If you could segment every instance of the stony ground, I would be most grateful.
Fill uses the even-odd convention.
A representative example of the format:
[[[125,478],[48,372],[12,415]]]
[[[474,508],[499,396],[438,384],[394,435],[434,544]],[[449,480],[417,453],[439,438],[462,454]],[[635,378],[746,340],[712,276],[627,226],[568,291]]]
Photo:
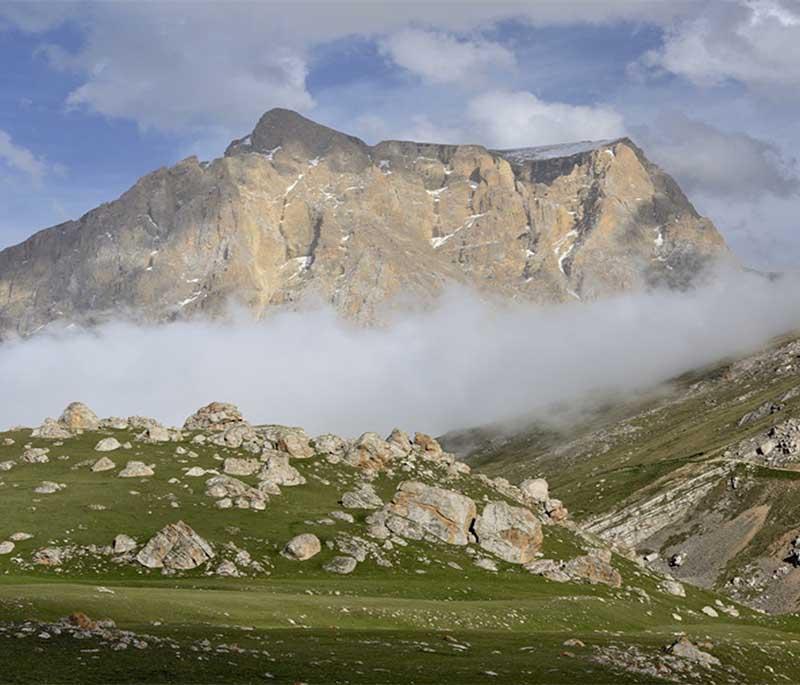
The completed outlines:
[[[80,407],[38,428],[0,433],[0,490],[3,512],[0,530],[0,682],[305,682],[309,683],[634,682],[785,682],[799,679],[800,621],[792,617],[768,617],[706,591],[680,584],[635,561],[631,552],[582,533],[550,494],[544,499],[539,482],[522,488],[465,472],[424,435],[412,445],[403,434],[341,442],[328,435],[311,440],[297,429],[250,426],[222,406],[210,426],[207,411],[179,432],[142,418],[99,421]],[[512,527],[498,512],[516,511]]]

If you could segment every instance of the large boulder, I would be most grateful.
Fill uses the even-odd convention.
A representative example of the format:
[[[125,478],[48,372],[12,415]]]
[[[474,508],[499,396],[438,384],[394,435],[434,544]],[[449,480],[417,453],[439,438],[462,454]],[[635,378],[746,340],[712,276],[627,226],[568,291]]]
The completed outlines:
[[[319,539],[315,534],[305,533],[296,536],[289,540],[284,547],[281,553],[286,558],[299,561],[303,561],[311,558],[321,551],[321,544]]]
[[[547,502],[549,498],[549,486],[547,480],[541,478],[525,479],[520,485],[520,488],[527,498],[534,502],[541,503]]]
[[[114,469],[117,465],[110,458],[103,456],[92,465],[91,470],[94,472],[101,472]]]
[[[306,459],[315,456],[315,450],[311,444],[311,440],[307,433],[301,428],[295,427],[271,425],[260,429],[265,438],[272,446],[276,450],[286,454],[295,459]]]
[[[334,434],[327,433],[318,436],[314,438],[314,444],[317,452],[327,457],[330,462],[337,462],[342,459],[348,447],[347,441]]]
[[[72,432],[83,430],[93,431],[99,428],[100,422],[96,414],[87,406],[80,402],[72,402],[65,408],[58,421],[67,429]]]
[[[542,526],[535,516],[528,509],[512,506],[501,500],[487,503],[481,515],[477,520],[474,527],[480,547],[506,561],[515,564],[525,564],[532,561],[541,547],[543,539]]]
[[[188,431],[222,431],[231,426],[246,423],[239,409],[233,404],[221,402],[212,402],[197,410],[196,412],[188,417],[184,423],[183,428]]]
[[[126,478],[139,477],[148,477],[154,475],[154,470],[143,462],[134,460],[128,462],[124,468],[118,473],[118,477]]]
[[[344,457],[344,461],[352,466],[366,470],[378,471],[384,469],[396,458],[405,456],[406,452],[395,443],[391,443],[384,440],[376,433],[368,432],[363,434],[351,444]]]
[[[291,466],[289,462],[289,455],[274,451],[270,451],[266,457],[264,465],[258,475],[259,482],[288,487],[306,484],[306,480],[295,467]]]
[[[618,571],[608,562],[598,556],[593,554],[583,556],[574,558],[566,563],[564,570],[572,577],[589,582],[591,584],[603,584],[617,588],[622,586],[622,578]]]
[[[152,568],[165,568],[173,570],[186,570],[196,568],[215,556],[212,546],[183,521],[178,521],[163,528],[150,539],[136,556],[136,560],[145,567]]]
[[[117,439],[113,437],[102,438],[95,446],[95,451],[104,452],[113,451],[118,449],[122,446]]]
[[[424,539],[458,545],[467,545],[469,541],[470,528],[476,516],[476,505],[472,499],[460,493],[428,485],[414,480],[401,483],[392,500],[386,507],[386,527],[398,536],[413,539]]]

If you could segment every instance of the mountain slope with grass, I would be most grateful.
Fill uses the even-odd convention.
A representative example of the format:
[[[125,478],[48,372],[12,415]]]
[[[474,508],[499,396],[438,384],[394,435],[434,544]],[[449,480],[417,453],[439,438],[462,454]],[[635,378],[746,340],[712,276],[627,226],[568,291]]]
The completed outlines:
[[[100,419],[78,403],[36,428],[19,428],[0,435],[0,486],[4,514],[0,536],[0,646],[8,682],[386,682],[704,682],[778,682],[795,679],[800,623],[793,617],[768,617],[714,592],[674,580],[669,572],[647,567],[628,549],[584,530],[566,509],[582,502],[582,493],[557,480],[489,478],[454,460],[432,437],[394,431],[386,440],[370,432],[351,440],[328,435],[311,438],[298,428],[249,425],[234,406],[216,403],[200,409],[179,430],[142,417]]]
[[[651,569],[668,571],[683,581],[725,593],[731,597],[770,612],[795,612],[800,603],[800,572],[797,549],[800,526],[800,341],[789,336],[744,359],[732,360],[686,375],[654,394],[610,402],[566,426],[540,425],[508,435],[498,428],[445,436],[444,444],[468,454],[468,462],[484,472],[514,478],[544,476],[571,506],[572,514],[585,529],[611,542],[634,548]]]

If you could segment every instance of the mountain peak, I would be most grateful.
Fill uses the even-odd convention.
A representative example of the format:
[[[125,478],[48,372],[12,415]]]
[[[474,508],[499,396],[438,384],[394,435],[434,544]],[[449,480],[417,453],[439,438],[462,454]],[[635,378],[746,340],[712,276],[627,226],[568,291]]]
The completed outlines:
[[[340,163],[348,157],[352,161],[364,162],[368,160],[368,146],[362,140],[318,123],[292,110],[281,108],[273,108],[262,115],[251,134],[242,139],[233,141],[226,151],[226,157],[243,152],[256,152],[271,154],[280,148],[299,158],[308,159],[318,158],[338,153]]]

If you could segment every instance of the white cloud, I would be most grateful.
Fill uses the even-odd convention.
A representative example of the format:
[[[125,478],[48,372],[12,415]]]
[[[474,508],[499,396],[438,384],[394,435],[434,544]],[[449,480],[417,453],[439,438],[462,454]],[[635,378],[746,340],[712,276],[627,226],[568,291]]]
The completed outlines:
[[[642,60],[645,65],[683,76],[699,86],[720,85],[731,79],[755,88],[766,88],[777,94],[786,95],[779,89],[800,84],[800,3],[775,0],[737,0],[723,3],[707,3],[705,11],[698,16],[678,22],[668,33],[662,47],[647,54]]]
[[[497,148],[544,145],[592,139],[616,138],[624,135],[625,130],[622,116],[611,107],[578,105],[544,101],[529,92],[494,91],[475,97],[468,103],[467,116],[477,130],[481,142]]]
[[[145,128],[153,127],[162,130],[201,131],[210,126],[223,126],[233,132],[248,130],[264,111],[278,105],[306,111],[314,105],[305,85],[308,68],[304,42],[283,31],[272,9],[266,5],[251,6],[234,3],[223,4],[199,3],[191,5],[191,12],[184,3],[137,4],[131,3],[99,3],[86,6],[84,43],[73,52],[56,45],[45,46],[43,51],[54,67],[82,75],[86,81],[70,93],[66,104],[71,107],[83,107],[107,116],[132,119]]]
[[[474,40],[462,40],[443,32],[415,29],[405,29],[389,36],[380,42],[382,52],[391,58],[393,62],[431,83],[475,83],[494,70],[511,69],[515,67],[515,60],[512,52],[498,43],[480,39]]]
[[[683,114],[675,112],[659,115],[653,124],[642,131],[644,145],[650,157],[678,179],[686,191],[741,200],[755,200],[766,194],[781,197],[796,195],[800,189],[800,181],[795,160],[786,160],[777,146],[744,133],[723,131],[706,123],[691,119]]]
[[[587,397],[608,393],[630,393],[706,363],[759,346],[773,336],[800,326],[800,290],[796,281],[771,284],[755,276],[739,272],[699,291],[684,293],[661,292],[558,307],[513,306],[497,307],[461,293],[450,293],[435,310],[403,316],[384,328],[367,330],[348,326],[329,312],[284,313],[259,323],[199,322],[140,328],[117,323],[86,333],[36,337],[28,341],[4,345],[0,366],[4,394],[15,399],[0,407],[0,425],[36,423],[60,411],[70,400],[82,399],[103,415],[147,414],[177,424],[199,406],[213,400],[235,401],[252,421],[301,425],[313,432],[332,431],[353,436],[370,429],[386,433],[394,426],[433,433],[530,415],[548,417],[557,403],[580,410]]]
[[[39,158],[26,148],[14,143],[11,137],[7,132],[0,130],[0,159],[10,168],[28,175],[36,182],[40,182],[45,173],[49,170],[46,162]]]

